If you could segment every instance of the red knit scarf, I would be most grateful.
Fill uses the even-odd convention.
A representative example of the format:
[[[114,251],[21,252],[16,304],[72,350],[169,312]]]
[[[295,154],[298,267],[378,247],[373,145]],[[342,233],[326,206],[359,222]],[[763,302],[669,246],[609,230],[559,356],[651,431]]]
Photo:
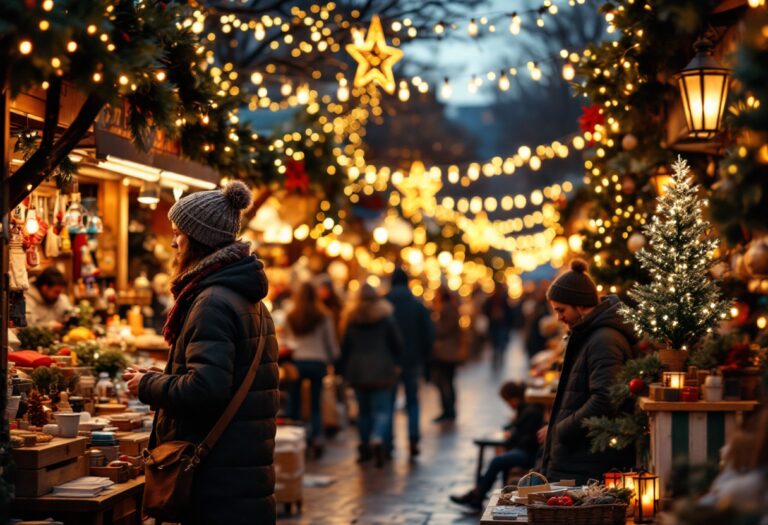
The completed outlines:
[[[191,270],[181,275],[172,283],[171,291],[175,299],[175,303],[169,312],[162,333],[166,342],[172,347],[180,334],[189,310],[197,297],[206,287],[201,284],[204,280],[224,267],[239,261],[249,254],[249,246],[245,243],[236,242],[221,249],[205,258]]]

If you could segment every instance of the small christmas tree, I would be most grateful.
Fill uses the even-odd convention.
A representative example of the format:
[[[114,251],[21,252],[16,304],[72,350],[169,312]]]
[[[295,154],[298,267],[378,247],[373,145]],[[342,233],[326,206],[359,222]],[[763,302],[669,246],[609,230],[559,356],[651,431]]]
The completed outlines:
[[[636,255],[642,267],[650,273],[651,283],[646,285],[635,284],[627,294],[636,302],[636,307],[623,307],[621,312],[641,336],[645,334],[652,340],[678,350],[686,350],[715,329],[720,320],[724,318],[729,304],[722,299],[718,286],[709,279],[707,273],[714,263],[711,257],[719,242],[709,234],[710,223],[702,219],[702,205],[707,204],[697,196],[698,186],[693,184],[689,176],[690,169],[685,160],[678,156],[677,162],[673,164],[673,181],[666,194],[660,197],[655,214],[650,224],[643,228],[649,240],[650,250],[641,249]]]
[[[48,421],[42,402],[42,398],[38,393],[33,391],[30,394],[28,402],[28,419],[30,424],[34,426],[41,427],[45,425]]]

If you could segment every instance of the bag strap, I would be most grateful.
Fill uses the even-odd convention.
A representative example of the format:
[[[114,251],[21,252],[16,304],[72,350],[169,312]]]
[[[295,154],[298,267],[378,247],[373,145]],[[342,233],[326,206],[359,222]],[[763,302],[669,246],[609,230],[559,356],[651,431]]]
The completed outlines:
[[[240,407],[250,389],[253,382],[262,357],[266,341],[266,331],[264,327],[266,317],[263,305],[260,301],[259,306],[260,323],[258,335],[259,339],[256,352],[254,358],[246,375],[237,391],[222,415],[206,437],[203,442],[198,445],[195,451],[195,458],[192,460],[196,463],[202,460],[208,454],[225,430]]]

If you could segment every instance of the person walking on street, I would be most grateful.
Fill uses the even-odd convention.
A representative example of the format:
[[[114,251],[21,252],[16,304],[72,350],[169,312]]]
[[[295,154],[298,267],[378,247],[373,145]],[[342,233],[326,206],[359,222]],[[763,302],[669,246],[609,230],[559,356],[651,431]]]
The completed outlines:
[[[539,441],[545,444],[541,465],[549,480],[575,479],[577,484],[585,484],[589,478],[598,479],[611,468],[625,469],[634,465],[635,453],[631,448],[595,453],[591,452],[591,443],[581,423],[588,417],[616,415],[617,411],[610,398],[609,389],[626,360],[631,358],[631,346],[637,341],[631,326],[625,323],[619,313],[620,299],[613,294],[599,300],[596,286],[587,272],[587,263],[576,258],[571,262],[570,269],[559,276],[548,289],[547,297],[558,319],[569,328],[563,367],[548,425],[541,428],[538,434]]]
[[[383,466],[389,446],[386,442],[391,424],[391,393],[399,372],[397,364],[403,347],[402,339],[394,318],[392,305],[378,294],[372,286],[365,284],[360,289],[356,300],[345,316],[339,371],[355,391],[359,407],[357,424],[360,438],[358,462],[362,463],[374,458],[377,467]]]
[[[456,418],[456,394],[454,379],[456,368],[462,362],[464,357],[457,301],[453,293],[446,286],[441,286],[437,291],[434,304],[434,313],[436,320],[436,336],[432,358],[432,378],[440,394],[442,413],[433,421],[438,422],[453,422]]]
[[[509,298],[506,286],[497,283],[492,294],[487,300],[485,304],[485,314],[488,319],[490,337],[493,351],[492,356],[492,365],[494,370],[500,370],[507,347],[509,343],[510,335],[514,322],[514,312],[509,302]]]
[[[286,339],[293,352],[293,359],[300,378],[292,384],[289,417],[295,420],[301,419],[301,386],[304,379],[310,380],[311,414],[310,443],[315,457],[321,457],[323,450],[320,442],[322,434],[321,399],[323,387],[323,379],[327,373],[328,367],[334,363],[339,356],[339,350],[334,323],[330,314],[319,301],[314,287],[309,281],[300,285],[294,296],[292,311],[287,314],[286,331]]]
[[[429,309],[413,295],[408,286],[408,276],[402,268],[398,267],[393,273],[391,279],[391,289],[386,298],[394,306],[394,316],[403,338],[403,351],[398,362],[401,369],[399,380],[392,392],[392,401],[391,405],[393,414],[399,383],[403,384],[405,392],[410,455],[411,459],[419,454],[420,428],[420,411],[418,393],[420,376],[425,372],[434,342],[434,328]],[[393,443],[394,439],[390,437],[388,442]],[[393,432],[390,426],[390,436]]]
[[[149,448],[174,440],[201,443],[219,419],[245,377],[255,356],[261,338],[266,338],[260,364],[246,397],[227,428],[195,471],[191,503],[183,524],[252,524],[255,516],[265,525],[276,523],[273,460],[276,414],[279,402],[277,357],[278,347],[271,317],[260,302],[267,294],[268,284],[263,265],[250,251],[249,244],[237,241],[241,212],[251,201],[250,189],[237,180],[222,190],[197,192],[183,198],[170,209],[168,216],[172,222],[175,274],[171,288],[175,301],[162,332],[171,350],[165,371],[130,370],[124,374],[128,391],[156,410]]]

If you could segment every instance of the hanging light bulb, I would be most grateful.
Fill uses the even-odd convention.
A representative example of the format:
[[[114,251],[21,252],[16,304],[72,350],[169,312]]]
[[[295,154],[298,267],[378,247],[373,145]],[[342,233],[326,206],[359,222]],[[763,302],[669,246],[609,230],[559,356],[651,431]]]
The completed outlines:
[[[434,29],[435,33],[442,36],[443,35],[445,31],[445,27],[443,23],[444,22],[439,22],[435,25]]]
[[[399,86],[398,97],[400,101],[404,102],[408,101],[410,97],[410,93],[409,89],[408,84],[405,80],[401,80]]]
[[[499,89],[503,91],[507,91],[508,90],[510,86],[510,82],[508,77],[505,71],[502,70],[500,73],[498,83]]]
[[[539,81],[541,78],[542,74],[541,70],[536,62],[533,62],[531,69],[530,67],[530,72],[531,78],[535,81]]]
[[[310,97],[310,89],[307,83],[300,85],[297,90],[296,93],[297,98],[297,102],[302,105],[306,105],[309,101]]]
[[[288,82],[284,82],[281,86],[280,91],[282,96],[286,97],[290,95],[292,91],[292,87],[290,83]]]
[[[148,184],[142,188],[137,199],[139,203],[151,206],[156,205],[159,201],[159,193],[157,188],[153,184]]]
[[[451,98],[452,92],[452,88],[449,80],[447,76],[446,78],[445,76],[443,84],[441,88],[441,94],[442,98],[447,99]]]
[[[575,69],[571,63],[567,63],[563,66],[562,71],[562,75],[564,79],[568,81],[572,80],[575,76]]]
[[[472,76],[468,85],[468,91],[471,93],[476,93],[478,90],[478,84],[476,75],[472,75]]]
[[[346,78],[342,77],[339,81],[339,86],[337,92],[337,96],[338,100],[342,102],[346,102],[349,98],[349,90]]]
[[[475,19],[473,18],[472,18],[468,26],[468,34],[472,37],[476,37],[478,33],[478,26]]]
[[[26,230],[28,234],[33,235],[39,231],[39,222],[38,222],[36,209],[33,204],[27,211],[25,226]]]
[[[519,15],[515,13],[513,13],[509,29],[510,33],[514,35],[519,34],[521,27],[521,19]]]

